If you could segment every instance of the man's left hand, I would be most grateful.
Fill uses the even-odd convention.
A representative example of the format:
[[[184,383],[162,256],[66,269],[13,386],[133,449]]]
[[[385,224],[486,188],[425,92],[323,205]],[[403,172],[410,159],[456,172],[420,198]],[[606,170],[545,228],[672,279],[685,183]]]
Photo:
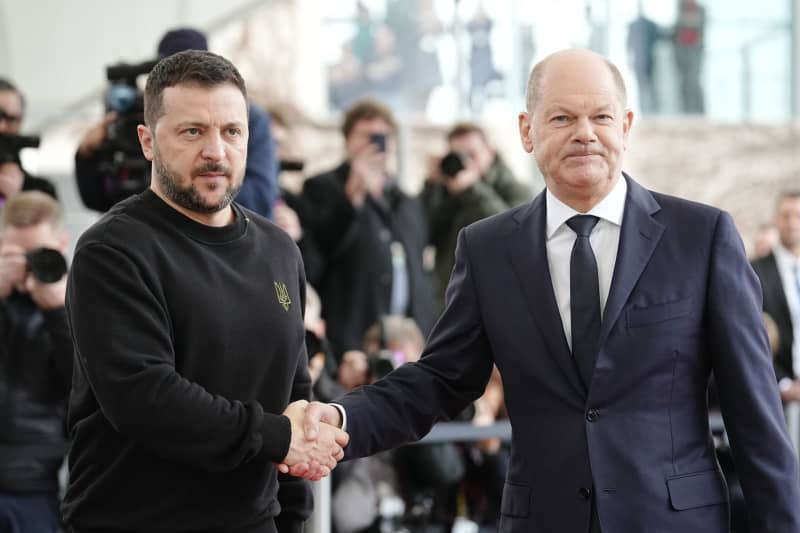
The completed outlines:
[[[52,283],[44,283],[36,279],[33,275],[29,273],[25,281],[25,288],[31,298],[41,310],[51,310],[64,307],[67,281],[67,275],[63,276],[60,280]]]

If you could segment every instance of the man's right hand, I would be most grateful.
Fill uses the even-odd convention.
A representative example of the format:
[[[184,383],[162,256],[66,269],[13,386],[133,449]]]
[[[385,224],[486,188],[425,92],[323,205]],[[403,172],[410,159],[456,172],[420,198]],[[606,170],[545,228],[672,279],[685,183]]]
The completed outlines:
[[[24,254],[25,250],[20,247],[7,243],[0,246],[0,299],[4,299],[8,297],[15,288],[22,285],[25,281],[27,273],[27,262]]]
[[[302,400],[290,404],[283,414],[290,418],[291,426],[291,441],[289,451],[283,461],[278,467],[279,471],[310,480],[318,480],[330,474],[330,472],[344,456],[343,447],[347,445],[349,438],[347,434],[339,428],[341,423],[334,425],[319,422],[324,416],[316,414],[317,408],[312,409],[311,413],[307,412],[310,405],[306,401]],[[317,420],[313,431],[309,432],[309,417]]]
[[[350,172],[345,185],[345,192],[353,207],[360,207],[364,202],[367,195],[380,196],[385,179],[386,165],[386,153],[378,150],[374,144],[367,144],[356,153],[350,160]]]
[[[84,136],[79,146],[78,151],[81,157],[86,158],[91,157],[105,141],[107,137],[107,131],[108,127],[117,117],[116,112],[109,112],[101,121],[93,126]]]

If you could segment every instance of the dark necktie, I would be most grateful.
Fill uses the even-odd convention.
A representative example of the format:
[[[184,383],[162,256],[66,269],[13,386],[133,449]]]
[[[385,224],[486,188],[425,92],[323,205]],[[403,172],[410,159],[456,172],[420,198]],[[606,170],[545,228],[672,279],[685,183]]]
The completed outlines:
[[[588,238],[599,219],[595,216],[587,215],[577,215],[569,219],[566,223],[577,235],[572,249],[570,263],[570,298],[572,353],[584,384],[589,387],[595,364],[596,353],[601,324],[601,315],[597,264]]]

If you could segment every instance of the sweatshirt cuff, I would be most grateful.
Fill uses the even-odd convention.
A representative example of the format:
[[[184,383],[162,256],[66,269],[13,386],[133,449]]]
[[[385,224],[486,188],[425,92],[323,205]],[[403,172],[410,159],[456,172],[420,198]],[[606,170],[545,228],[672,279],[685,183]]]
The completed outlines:
[[[290,420],[287,416],[270,413],[264,413],[261,429],[262,445],[262,450],[271,461],[277,463],[282,463],[289,451],[291,440],[291,424]]]

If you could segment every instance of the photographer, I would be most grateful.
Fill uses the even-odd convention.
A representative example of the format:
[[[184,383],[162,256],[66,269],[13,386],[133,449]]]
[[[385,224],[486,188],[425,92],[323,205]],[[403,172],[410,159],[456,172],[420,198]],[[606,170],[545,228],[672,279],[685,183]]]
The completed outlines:
[[[75,156],[75,170],[78,187],[84,205],[90,209],[103,212],[119,201],[144,190],[149,184],[150,168],[139,148],[135,125],[143,123],[142,109],[124,112],[109,111],[104,118],[87,132],[81,142]],[[273,206],[279,196],[277,177],[279,165],[274,141],[270,132],[270,116],[251,101],[248,106],[248,152],[245,177],[236,202],[267,218],[272,218]],[[163,58],[185,50],[209,50],[205,34],[193,29],[184,28],[167,31],[158,45],[158,57]],[[148,73],[155,61],[140,64],[144,74]],[[110,139],[109,130],[119,131],[118,140]],[[128,85],[135,87],[135,79],[128,80]],[[136,101],[142,104],[140,91]]]
[[[397,178],[390,173],[389,162],[394,154],[396,123],[392,113],[385,105],[373,100],[361,100],[346,112],[342,126],[347,159],[335,168],[306,180],[301,197],[304,210],[298,211],[301,222],[319,249],[320,278],[310,280],[319,290],[330,341],[337,357],[348,350],[359,348],[365,330],[385,314],[399,314],[413,318],[424,332],[428,332],[434,320],[428,273],[424,270],[422,258],[428,234],[422,205],[416,198],[406,195],[397,185]]]
[[[46,194],[34,191],[19,193],[8,201],[2,213],[0,256],[0,529],[6,533],[55,532],[59,527],[58,498],[58,474],[67,446],[64,421],[72,372],[72,348],[65,312],[66,262],[62,255],[67,243],[58,203]]]
[[[39,190],[56,198],[55,186],[49,180],[30,175],[21,166],[19,152],[21,148],[38,146],[39,140],[35,137],[23,137],[19,135],[22,122],[24,117],[25,101],[20,91],[8,80],[0,78],[0,205],[12,196],[22,190]]]
[[[458,232],[467,225],[530,200],[531,192],[529,188],[518,181],[496,151],[489,143],[484,131],[476,124],[466,122],[455,125],[447,134],[449,153],[440,159],[433,159],[422,197],[428,217],[429,231],[429,241],[436,249],[434,276],[434,297],[438,312],[444,307],[444,293],[452,270]]]

